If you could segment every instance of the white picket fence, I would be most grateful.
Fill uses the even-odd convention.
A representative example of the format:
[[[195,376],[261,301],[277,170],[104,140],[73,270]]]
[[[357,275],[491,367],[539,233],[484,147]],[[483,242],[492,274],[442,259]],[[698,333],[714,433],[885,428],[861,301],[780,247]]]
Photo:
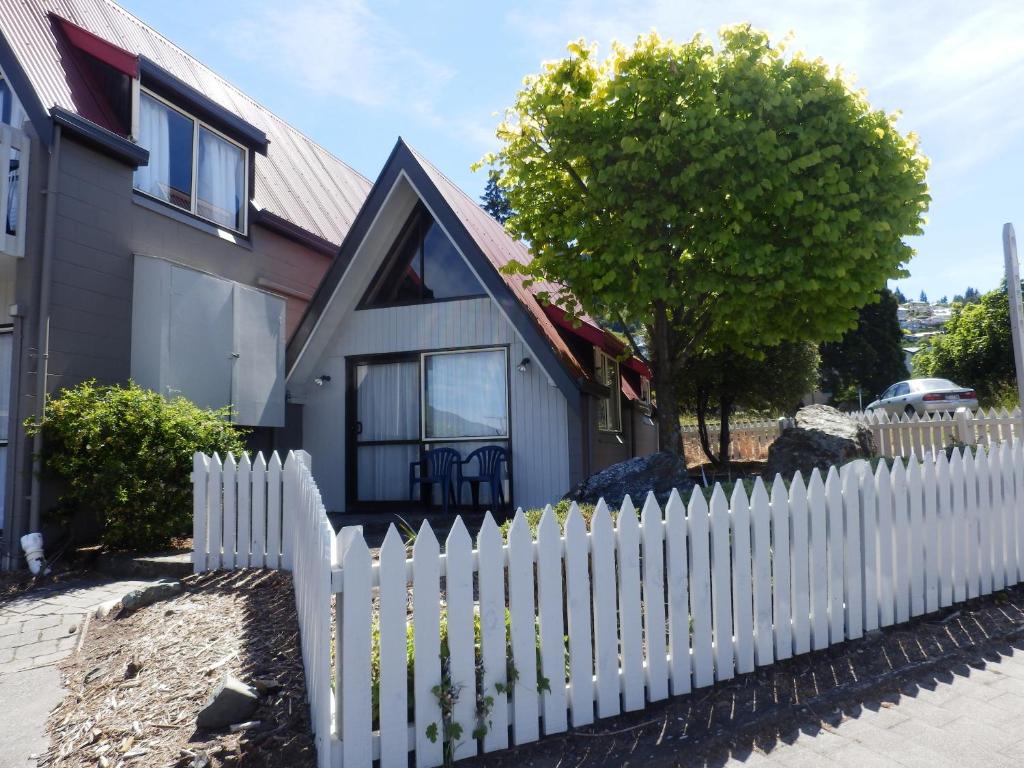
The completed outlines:
[[[588,526],[575,506],[562,527],[548,508],[534,537],[521,510],[504,540],[489,514],[474,543],[458,518],[442,548],[428,523],[417,534],[411,558],[393,526],[375,558],[362,537],[348,529],[334,537],[304,456],[290,455],[282,471],[285,539],[293,541],[293,569],[310,703],[322,766],[403,766],[413,750],[417,767],[441,765],[444,728],[446,719],[463,727],[453,751],[457,759],[529,742],[720,681],[791,656],[820,649],[1021,581],[1024,558],[1024,447],[1018,440],[983,448],[880,463],[873,474],[863,461],[786,483],[778,476],[769,489],[758,479],[750,496],[738,484],[729,499],[717,484],[708,503],[698,488],[685,503],[675,492],[662,510],[651,495],[638,513],[627,498],[615,518],[602,501]],[[216,493],[216,461],[196,457],[197,496],[207,489],[204,510],[217,508],[211,498],[232,498],[228,484]],[[458,694],[451,712],[444,714],[434,690],[446,679]],[[492,697],[485,734],[475,739],[478,697]],[[409,631],[416,649],[411,668],[406,659]],[[450,656],[441,660],[443,626]],[[337,600],[332,629],[330,604],[332,592]]]
[[[992,409],[987,412],[981,409],[973,413],[964,408],[952,413],[937,413],[923,416],[911,415],[889,416],[883,412],[853,413],[853,418],[870,427],[874,435],[877,455],[890,457],[899,456],[904,458],[942,450],[957,444],[992,446],[1004,441],[1024,439],[1024,422],[1019,407],[1011,411]]]
[[[754,461],[767,459],[768,451],[771,445],[786,427],[792,425],[792,419],[770,419],[769,420],[730,422],[730,447],[729,452],[731,461]],[[700,443],[699,432],[697,425],[686,425],[682,429],[685,453],[690,460],[705,457]],[[707,427],[709,441],[713,451],[717,452],[720,434],[720,423],[709,423]]]

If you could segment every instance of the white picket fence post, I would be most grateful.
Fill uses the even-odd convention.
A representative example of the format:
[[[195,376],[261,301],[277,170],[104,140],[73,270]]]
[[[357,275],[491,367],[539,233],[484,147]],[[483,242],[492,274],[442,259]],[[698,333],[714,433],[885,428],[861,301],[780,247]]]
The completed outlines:
[[[1014,424],[998,423],[981,447],[927,452],[926,433],[880,432],[899,455],[873,470],[863,461],[801,477],[734,489],[730,500],[718,485],[707,500],[699,488],[685,501],[674,491],[663,507],[649,494],[639,515],[628,496],[616,511],[599,502],[588,525],[574,504],[562,526],[549,506],[537,521],[518,511],[505,539],[488,513],[475,542],[457,517],[442,547],[429,524],[422,524],[410,557],[393,525],[375,557],[357,528],[334,534],[304,453],[252,458],[194,456],[194,570],[267,565],[291,566],[311,716],[320,766],[406,766],[412,751],[417,766],[441,765],[449,747],[456,760],[522,744],[750,671],[755,667],[861,637],[864,633],[1019,583],[1024,563],[1024,445],[1014,436]],[[441,710],[438,690],[453,691],[452,709]],[[450,746],[444,742],[454,724],[462,731]]]

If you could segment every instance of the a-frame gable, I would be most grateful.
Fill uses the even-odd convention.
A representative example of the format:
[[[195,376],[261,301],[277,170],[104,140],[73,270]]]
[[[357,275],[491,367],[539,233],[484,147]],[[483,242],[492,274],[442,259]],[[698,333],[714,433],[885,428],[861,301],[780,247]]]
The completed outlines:
[[[399,139],[324,278],[313,297],[287,349],[287,369],[290,376],[296,371],[314,336],[323,328],[322,322],[338,292],[345,290],[344,280],[362,243],[372,228],[394,187],[403,176],[417,194],[422,204],[462,255],[487,292],[499,306],[528,347],[537,357],[537,362],[565,396],[571,412],[578,413],[580,406],[580,388],[578,376],[571,373],[566,362],[556,353],[548,339],[538,326],[537,321],[483,252],[480,245],[460,219],[420,161],[405,143]]]

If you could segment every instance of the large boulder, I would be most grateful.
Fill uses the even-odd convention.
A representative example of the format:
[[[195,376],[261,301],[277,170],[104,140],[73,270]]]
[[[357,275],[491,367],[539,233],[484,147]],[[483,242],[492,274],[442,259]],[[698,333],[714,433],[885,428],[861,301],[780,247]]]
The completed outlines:
[[[834,408],[822,405],[811,405],[801,409],[796,413],[795,426],[787,429],[770,446],[766,469],[768,477],[780,474],[787,479],[799,470],[806,477],[815,467],[824,472],[831,466],[840,465],[855,459],[871,459],[875,454],[874,436],[868,427],[850,418]]]
[[[581,503],[596,504],[601,497],[614,510],[620,506],[624,497],[628,494],[636,507],[643,505],[649,491],[653,490],[658,501],[664,505],[674,488],[686,499],[694,484],[688,475],[685,463],[681,458],[671,453],[662,451],[645,456],[633,458],[610,466],[589,477],[567,494],[564,498]]]

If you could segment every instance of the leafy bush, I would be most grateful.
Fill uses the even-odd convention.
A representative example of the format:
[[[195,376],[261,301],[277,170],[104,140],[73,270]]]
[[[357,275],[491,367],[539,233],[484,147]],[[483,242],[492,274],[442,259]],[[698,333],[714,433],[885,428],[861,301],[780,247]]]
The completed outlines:
[[[244,451],[243,432],[228,422],[228,409],[211,410],[201,408],[183,398],[166,401],[160,394],[144,389],[132,382],[125,386],[103,386],[89,380],[48,400],[46,416],[41,426],[27,421],[24,427],[31,436],[40,428],[45,439],[43,457],[45,470],[63,481],[61,506],[69,515],[82,511],[96,514],[102,526],[102,542],[113,547],[154,550],[167,545],[173,537],[191,532],[191,472],[194,452]]]

